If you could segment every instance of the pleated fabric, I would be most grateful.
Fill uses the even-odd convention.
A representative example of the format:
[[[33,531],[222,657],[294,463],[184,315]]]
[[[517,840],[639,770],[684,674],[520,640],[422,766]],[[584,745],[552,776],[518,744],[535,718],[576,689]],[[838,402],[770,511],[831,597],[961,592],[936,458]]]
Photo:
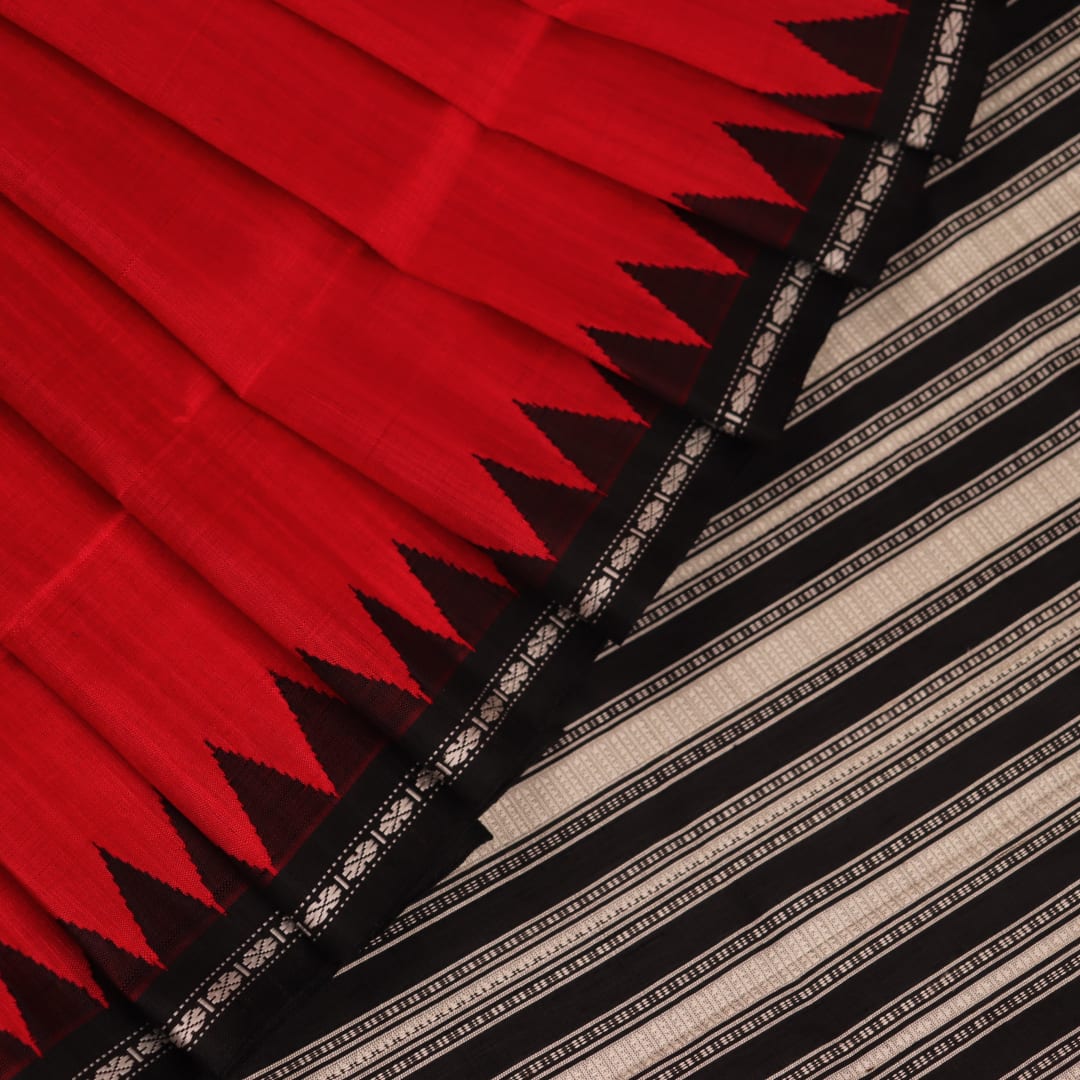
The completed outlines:
[[[869,280],[914,221],[914,195],[933,152],[954,148],[974,104],[991,18],[969,1],[811,0],[637,2],[195,0],[0,0],[0,444],[1,780],[8,795],[0,822],[0,1076],[225,1074],[273,1013],[363,943],[418,890],[484,837],[476,817],[552,735],[552,706],[604,640],[624,629],[719,496],[694,485],[707,458],[742,461],[779,428],[810,359],[852,281]]]

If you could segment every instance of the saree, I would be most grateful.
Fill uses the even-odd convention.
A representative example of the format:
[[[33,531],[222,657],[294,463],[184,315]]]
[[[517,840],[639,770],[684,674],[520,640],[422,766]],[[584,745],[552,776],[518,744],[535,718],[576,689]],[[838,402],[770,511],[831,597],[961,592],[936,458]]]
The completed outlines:
[[[558,704],[606,641],[624,635],[746,462],[778,434],[807,368],[853,283],[869,283],[917,223],[918,193],[933,155],[957,150],[975,105],[996,6],[962,0],[770,0],[766,3],[510,0],[120,2],[0,0],[0,124],[2,537],[3,819],[0,826],[0,1076],[232,1075],[265,1030],[487,836],[478,817],[559,732]]]
[[[714,1077],[785,1080],[1026,1080],[1076,1077],[1080,1068],[1080,587],[1080,145],[1076,137],[1080,16],[1074,5],[1021,0],[1009,7],[973,125],[957,158],[931,167],[923,232],[892,257],[875,288],[853,290],[806,378],[783,436],[728,479],[721,505],[623,641],[605,648],[563,707],[564,731],[481,818],[491,837],[359,952],[279,1030],[259,1041],[244,1073],[253,1080],[509,1077],[513,1080]]]

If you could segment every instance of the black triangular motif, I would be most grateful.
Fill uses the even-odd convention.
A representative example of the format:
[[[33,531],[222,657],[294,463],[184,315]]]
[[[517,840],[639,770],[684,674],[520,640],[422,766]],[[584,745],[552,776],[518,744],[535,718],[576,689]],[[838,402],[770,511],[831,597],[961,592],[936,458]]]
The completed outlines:
[[[703,197],[693,194],[673,195],[686,205],[668,204],[673,213],[702,238],[733,261],[742,272],[748,273],[763,248],[762,241],[747,232],[720,223],[696,212],[693,208],[696,200]]]
[[[612,361],[633,381],[670,402],[684,403],[708,354],[708,347],[642,338],[619,332],[588,328],[587,333]]]
[[[413,678],[429,699],[433,698],[467,654],[467,648],[439,635],[420,628],[400,614],[382,603],[356,590],[356,595],[377,625],[406,664]]]
[[[336,693],[366,721],[379,731],[394,738],[412,723],[427,703],[402,688],[378,680],[374,680],[335,664],[302,652],[302,657],[320,679]]]
[[[219,765],[276,866],[287,858],[308,833],[313,823],[319,821],[332,802],[329,796],[269,767],[216,747],[211,748]]]
[[[531,477],[507,466],[481,458],[485,468],[523,516],[551,554],[556,557],[560,556],[569,540],[576,533],[595,506],[598,498],[597,493],[568,487],[551,481]]]
[[[372,756],[376,740],[361,715],[343,701],[275,673],[274,678],[280,692],[296,718],[318,760],[336,788],[341,789],[355,779]]]
[[[770,175],[784,190],[804,207],[811,201],[841,145],[841,140],[834,137],[743,125],[725,124],[722,129],[738,142]],[[779,212],[785,209],[776,205],[775,210]]]
[[[867,128],[878,106],[879,95],[872,90],[861,93],[826,96],[783,94],[772,93],[765,95],[772,99],[809,116],[830,124],[857,129]]]
[[[638,264],[620,263],[622,268],[667,308],[705,340],[712,341],[743,280],[741,276],[733,274],[722,274],[681,267],[661,267]]]
[[[512,552],[489,549],[485,550],[503,576],[517,588],[521,590],[541,590],[548,580],[555,565],[552,560],[535,557]]]
[[[898,13],[884,15],[801,22],[790,21],[783,25],[805,44],[834,65],[872,87],[882,89],[884,78],[892,68],[891,58],[903,26],[903,16]]]
[[[138,992],[159,972],[159,968],[128,952],[95,932],[70,924],[65,924],[68,931],[78,942],[93,964],[103,973],[107,980],[127,995]]]
[[[102,856],[127,905],[155,954],[166,964],[216,916],[215,911],[199,901],[176,890],[141,870],[102,850]]]
[[[0,978],[14,997],[28,1030],[40,1047],[58,1035],[65,1033],[83,1022],[103,1007],[80,988],[56,975],[20,952],[0,943]]]
[[[716,198],[707,196],[688,194],[679,197],[686,207],[694,213],[728,229],[738,230],[760,241],[779,247],[786,246],[805,214],[800,207],[783,205],[752,198]]]
[[[646,424],[651,424],[662,407],[662,401],[650,391],[640,386],[606,366],[593,362],[593,367],[599,374],[620,396]]]
[[[219,904],[225,907],[246,887],[243,868],[210,840],[167,800],[162,800],[165,811],[185,847],[205,885]]]
[[[546,436],[585,476],[602,490],[606,491],[644,431],[643,425],[620,420],[585,415],[555,408],[533,405],[521,405],[522,409]]]
[[[399,549],[413,573],[460,636],[472,645],[476,644],[512,595],[509,588],[449,564],[440,559],[400,544]]]
[[[5,1031],[0,1031],[0,1058],[10,1070],[9,1075],[15,1075],[40,1056],[33,1049]]]

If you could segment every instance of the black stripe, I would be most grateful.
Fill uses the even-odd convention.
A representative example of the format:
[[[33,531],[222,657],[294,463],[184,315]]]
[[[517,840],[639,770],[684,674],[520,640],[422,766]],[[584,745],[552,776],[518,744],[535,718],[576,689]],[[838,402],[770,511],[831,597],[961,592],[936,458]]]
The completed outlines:
[[[722,757],[665,791],[654,794],[640,810],[639,820],[628,810],[619,820],[633,822],[624,826],[612,821],[600,835],[594,855],[603,861],[583,868],[587,872],[623,859],[623,839],[629,857],[651,837],[659,838],[701,813],[707,813],[722,797],[730,797],[822,743],[948,662],[1026,613],[1038,595],[1053,596],[1072,579],[1069,569],[1053,570],[1046,563],[1045,595],[1040,587],[1030,592],[1006,579],[899,646],[816,699],[792,711],[772,729],[728,750]],[[1019,574],[1033,581],[1042,574],[1041,560],[1034,560]],[[575,874],[567,880],[568,867],[556,875],[568,890],[580,885]],[[574,844],[576,851],[591,843],[587,837]],[[611,852],[611,860],[601,858],[606,850]],[[537,885],[530,884],[527,891],[536,891]]]
[[[800,399],[792,423],[797,425],[865,380],[892,365],[902,363],[919,341],[926,341],[980,309],[985,310],[1008,294],[1006,288],[1031,273],[1032,268],[1077,246],[1080,222],[1070,219],[1052,224],[1045,232],[1024,242],[938,297],[928,308],[890,329],[824,374]],[[1074,310],[1079,298],[1075,289],[1070,289],[1043,307],[1027,314],[993,342],[980,343],[970,354],[963,352],[948,370],[936,375],[904,397],[889,403],[873,417],[895,418],[910,402],[926,400],[928,390],[936,390],[939,397],[942,388],[998,364],[1017,350],[1019,340],[1043,333]],[[914,254],[918,259],[956,240],[970,239],[976,230],[964,229],[955,234],[945,229],[932,237],[932,243]],[[1064,170],[1056,156],[1053,165],[1045,162],[1023,195],[1026,199],[1049,185],[1055,168],[1059,179]],[[758,491],[755,504],[767,499],[774,488],[770,486]],[[710,520],[722,524],[732,516],[730,512]],[[906,282],[897,282],[903,297]],[[887,306],[892,296],[878,297]]]
[[[1007,928],[995,928],[997,936],[991,944],[980,947],[977,958],[970,956],[936,970],[928,980],[914,987],[842,1034],[838,1040],[823,1043],[798,1064],[799,1074],[819,1078],[852,1063],[969,988],[1016,960],[1023,952],[1057,932],[1077,913],[1075,889],[1060,893]],[[747,1020],[756,1027],[780,1001],[784,1015],[805,1004],[802,994],[811,981],[828,972],[836,974],[856,950],[863,951],[869,943],[893,932],[898,923],[928,909],[941,899],[941,890],[918,898],[898,916],[866,933],[830,956],[795,983],[774,992],[648,1067],[650,1076],[675,1075],[689,1058],[700,1064],[718,1059],[724,1039],[734,1044],[733,1032],[745,1028]],[[1000,851],[975,864],[942,888],[947,891],[980,878],[993,863],[1016,858],[1016,852],[1055,831],[1059,840],[1076,824],[1076,807],[1064,815],[1069,825],[1062,827],[1062,818],[1042,822],[1007,845],[1007,855]],[[940,1027],[913,1045],[920,1046],[941,1038]],[[981,1001],[962,1015],[964,1020],[984,1007]],[[1057,908],[1056,916],[1048,922],[1045,914]],[[1061,909],[1063,898],[1070,898],[1069,906]]]
[[[1017,360],[1024,347],[1039,347],[1044,337],[1050,337],[1080,310],[1080,290],[1066,295],[1019,322],[1006,336],[1000,337],[981,351],[964,358],[946,373],[931,379],[913,394],[895,402],[875,416],[872,430],[857,428],[842,432],[825,451],[798,462],[748,499],[713,517],[694,545],[692,555],[700,555],[762,517],[771,506],[802,493],[835,470],[856,463],[858,455],[911,421],[929,416],[944,393],[961,391],[1000,366]],[[900,461],[909,469],[921,460],[925,447],[939,432],[953,426],[970,427],[969,418],[992,403],[998,412],[1001,400],[1013,405],[1016,399],[1007,397],[1010,388],[1029,380],[1052,365],[1061,366],[1060,357],[1075,357],[1080,351],[1074,343],[1053,347],[1029,369],[1014,374],[976,406],[958,407],[926,433],[910,438],[903,447],[884,454],[871,468],[880,468],[885,462]],[[683,593],[717,577],[727,560],[716,561],[659,594],[635,627],[638,634],[645,632],[666,615],[678,611]],[[852,482],[847,480],[798,511],[800,515],[847,490]],[[877,353],[858,358],[853,367],[875,369]],[[1040,240],[1029,253],[1043,250],[1047,241]]]
[[[742,544],[734,553],[723,552],[703,569],[671,586],[640,625],[636,638],[652,632],[660,622],[687,617],[703,596],[729,586],[731,582],[806,540],[822,524],[875,498],[886,499],[894,486],[920,466],[935,461],[994,416],[1001,416],[1080,361],[1079,341],[1043,357],[982,400],[977,407],[964,409],[938,424],[898,454],[880,446],[876,459],[864,464],[857,457],[868,448],[855,440],[846,440],[835,448],[847,470],[857,465],[857,473],[849,473],[836,485],[789,509],[767,534]],[[1025,474],[1066,450],[1080,432],[1071,418],[1024,446],[1017,457],[1005,459],[970,483],[958,486],[945,500],[922,508],[908,519],[901,537],[884,536],[860,553],[839,552],[842,561],[833,565],[825,578],[810,583],[782,598],[787,620],[841,580],[848,586],[921,537],[928,536],[948,518],[973,510]],[[773,491],[778,499],[797,498],[806,493],[815,477],[813,468],[805,467],[787,477],[787,483]],[[593,726],[597,717],[619,712],[625,699],[616,695],[598,711],[584,713],[571,729]],[[749,624],[738,626],[734,632],[742,641],[750,629],[765,619],[776,629],[776,610],[765,606]],[[761,516],[751,511],[743,521],[724,520],[731,530],[723,537],[728,548],[735,530],[761,523]],[[661,670],[651,684],[672,683],[671,669]],[[926,414],[912,409],[904,420],[910,424]],[[632,700],[641,700],[643,683],[635,684]],[[875,434],[882,439],[889,433],[885,421]],[[711,640],[722,644],[724,636]]]
[[[1075,0],[1019,0],[1007,7],[1003,16],[1006,23],[1001,56],[1025,44],[1059,19],[1076,12]]]
[[[729,664],[745,650],[751,652],[761,641],[745,636],[752,623],[710,643],[683,664],[645,681],[567,729],[548,754],[542,757],[530,774],[576,752],[580,747],[641,712],[678,696],[714,666]],[[891,648],[896,633],[917,633],[928,620],[924,597],[902,615],[891,616],[877,628],[839,647],[835,652],[791,676],[767,695],[772,708],[790,709],[819,688],[821,681],[847,677],[855,667],[865,665]],[[845,589],[881,572],[889,560],[899,557],[917,541],[945,526],[941,505],[911,521],[909,543],[886,542],[871,549],[872,559],[867,566],[848,561],[841,569]],[[835,603],[835,597],[816,595],[813,587],[788,600],[782,615],[763,633],[774,634],[805,617],[813,609]],[[750,722],[748,716],[767,699],[763,697],[741,708],[742,718],[735,725],[728,716],[704,725],[695,732],[694,741],[730,741],[722,733],[744,735]],[[1080,442],[1080,432],[1064,428],[1048,436],[1057,444],[1049,451],[1038,443],[1041,454],[1033,453],[1025,473]],[[956,520],[956,503],[960,503],[964,512],[975,511],[1001,492],[1006,474],[1002,469],[987,478],[994,488],[949,505],[948,521]]]
[[[744,724],[719,723],[701,727],[693,737],[663,756],[637,768],[591,799],[545,821],[539,830],[505,847],[454,880],[439,896],[396,924],[394,937],[402,937],[464,902],[481,888],[492,887],[511,873],[516,873],[530,861],[548,857],[561,846],[575,842],[585,829],[614,818],[634,802],[645,801],[661,785],[719,753],[749,729],[752,715],[743,715]],[[785,785],[807,783],[821,769],[831,767],[866,744],[872,727],[881,737],[915,709],[930,708],[930,701],[940,702],[979,675],[988,663],[1022,656],[1034,637],[1055,634],[1076,609],[1077,590],[1059,595],[1052,604],[966,655],[962,660],[919,685],[889,707],[880,724],[863,724],[849,730],[846,749],[834,742],[816,749],[813,757],[792,759],[784,769]],[[671,856],[676,848],[685,856],[706,842],[707,823],[719,820],[719,813],[704,819],[664,848]],[[766,797],[766,788],[749,788],[739,796],[746,813],[753,812],[745,801],[752,797],[756,806]],[[802,677],[785,694],[818,686],[818,680],[814,675]],[[835,659],[841,664],[853,654],[848,649]],[[878,772],[870,767],[864,774],[868,780]],[[732,822],[741,819],[742,815],[722,815]],[[768,798],[781,797],[775,785]],[[862,729],[856,745],[849,738]],[[800,698],[793,698],[786,708],[793,708]],[[886,635],[880,633],[871,641],[883,641]]]
[[[983,98],[995,92],[1022,71],[1026,71],[1044,57],[1047,43],[1042,39],[1048,34],[1063,28],[1066,34],[1072,29],[1074,12],[1071,0],[1049,0],[1049,2],[1021,3],[1016,0],[1008,10],[1005,17],[1010,20],[1011,31],[1007,34],[1009,47],[998,55],[988,69],[983,88]]]
[[[902,360],[881,367],[873,376],[853,386],[789,429],[771,452],[759,451],[739,476],[717,514],[753,495],[758,489],[851,430],[857,430],[867,419],[914,394],[918,389],[956,364],[959,360],[975,354],[1036,311],[1074,290],[1080,280],[1080,245],[1040,264],[1036,270],[996,293],[992,302],[971,310],[904,354]]]

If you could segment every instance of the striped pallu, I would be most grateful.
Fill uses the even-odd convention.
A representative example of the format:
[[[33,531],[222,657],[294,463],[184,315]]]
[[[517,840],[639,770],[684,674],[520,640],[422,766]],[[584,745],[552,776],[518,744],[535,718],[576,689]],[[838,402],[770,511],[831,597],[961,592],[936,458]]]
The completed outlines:
[[[1080,726],[1078,722],[1080,430],[1075,411],[1080,387],[1080,174],[1076,173],[1080,15],[1067,4],[1014,0],[1003,23],[1003,41],[960,160],[936,167],[928,183],[932,215],[924,235],[894,258],[878,286],[854,293],[813,367],[783,439],[730,479],[735,490],[621,646],[608,648],[573,694],[565,734],[482,818],[492,839],[404,914],[251,1059],[251,1080],[542,1077],[850,1077],[1019,1078],[1080,1076]]]

